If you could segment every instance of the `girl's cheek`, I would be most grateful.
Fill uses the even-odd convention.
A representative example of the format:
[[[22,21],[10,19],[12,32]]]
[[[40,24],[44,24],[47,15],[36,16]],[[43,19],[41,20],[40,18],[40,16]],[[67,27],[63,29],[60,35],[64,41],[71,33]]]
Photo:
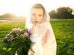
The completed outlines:
[[[42,19],[44,18],[40,17],[39,22],[40,23],[44,20]]]

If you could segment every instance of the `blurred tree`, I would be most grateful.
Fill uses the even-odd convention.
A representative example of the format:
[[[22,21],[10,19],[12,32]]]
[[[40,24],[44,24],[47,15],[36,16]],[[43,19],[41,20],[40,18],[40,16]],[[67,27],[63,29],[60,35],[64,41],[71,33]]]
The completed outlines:
[[[56,14],[56,12],[57,11],[53,10],[48,14],[52,17],[55,18]]]
[[[68,7],[60,7],[55,11],[53,10],[49,13],[50,17],[55,18],[66,18],[64,19],[70,18],[74,18],[74,15],[72,15],[72,9]]]
[[[17,18],[17,16],[9,13],[4,13],[6,14],[0,15],[0,21],[1,19],[12,20],[13,18]]]
[[[4,13],[6,14],[0,15],[0,20],[19,20],[20,21],[25,20],[25,17],[23,16],[17,16],[13,14],[9,13]]]

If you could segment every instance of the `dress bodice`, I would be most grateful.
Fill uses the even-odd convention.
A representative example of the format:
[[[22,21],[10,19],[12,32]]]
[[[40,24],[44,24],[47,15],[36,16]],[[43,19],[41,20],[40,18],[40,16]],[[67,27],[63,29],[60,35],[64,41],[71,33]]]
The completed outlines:
[[[41,47],[41,35],[37,34],[32,34],[30,37],[31,41],[35,43],[36,44],[31,45],[31,49],[35,52],[39,51],[39,50]]]
[[[31,41],[34,42],[40,42],[41,40],[41,36],[38,34],[32,34],[30,37]]]

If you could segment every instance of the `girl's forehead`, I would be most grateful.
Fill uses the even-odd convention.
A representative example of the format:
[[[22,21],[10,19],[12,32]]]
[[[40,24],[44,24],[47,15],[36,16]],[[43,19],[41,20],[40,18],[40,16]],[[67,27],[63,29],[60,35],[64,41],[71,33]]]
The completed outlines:
[[[31,12],[34,13],[32,12],[36,13],[35,12],[39,13],[43,13],[43,9],[41,8],[32,8]]]

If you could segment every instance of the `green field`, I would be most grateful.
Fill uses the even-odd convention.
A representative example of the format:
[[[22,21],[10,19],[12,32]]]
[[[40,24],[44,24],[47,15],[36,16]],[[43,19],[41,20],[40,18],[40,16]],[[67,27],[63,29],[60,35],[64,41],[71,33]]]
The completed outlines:
[[[53,20],[55,19],[51,20],[51,22],[53,29],[54,32],[56,37],[58,47],[57,45],[57,55],[74,55],[74,20],[72,19],[73,20],[67,19],[68,20],[64,19],[60,20],[57,19]],[[17,27],[21,28],[25,28],[25,22],[23,21],[24,22],[14,21],[10,21],[6,22],[0,22],[0,55],[1,55],[2,52],[3,54],[2,49],[2,45],[3,43],[2,42],[6,34],[10,32],[13,28]]]

